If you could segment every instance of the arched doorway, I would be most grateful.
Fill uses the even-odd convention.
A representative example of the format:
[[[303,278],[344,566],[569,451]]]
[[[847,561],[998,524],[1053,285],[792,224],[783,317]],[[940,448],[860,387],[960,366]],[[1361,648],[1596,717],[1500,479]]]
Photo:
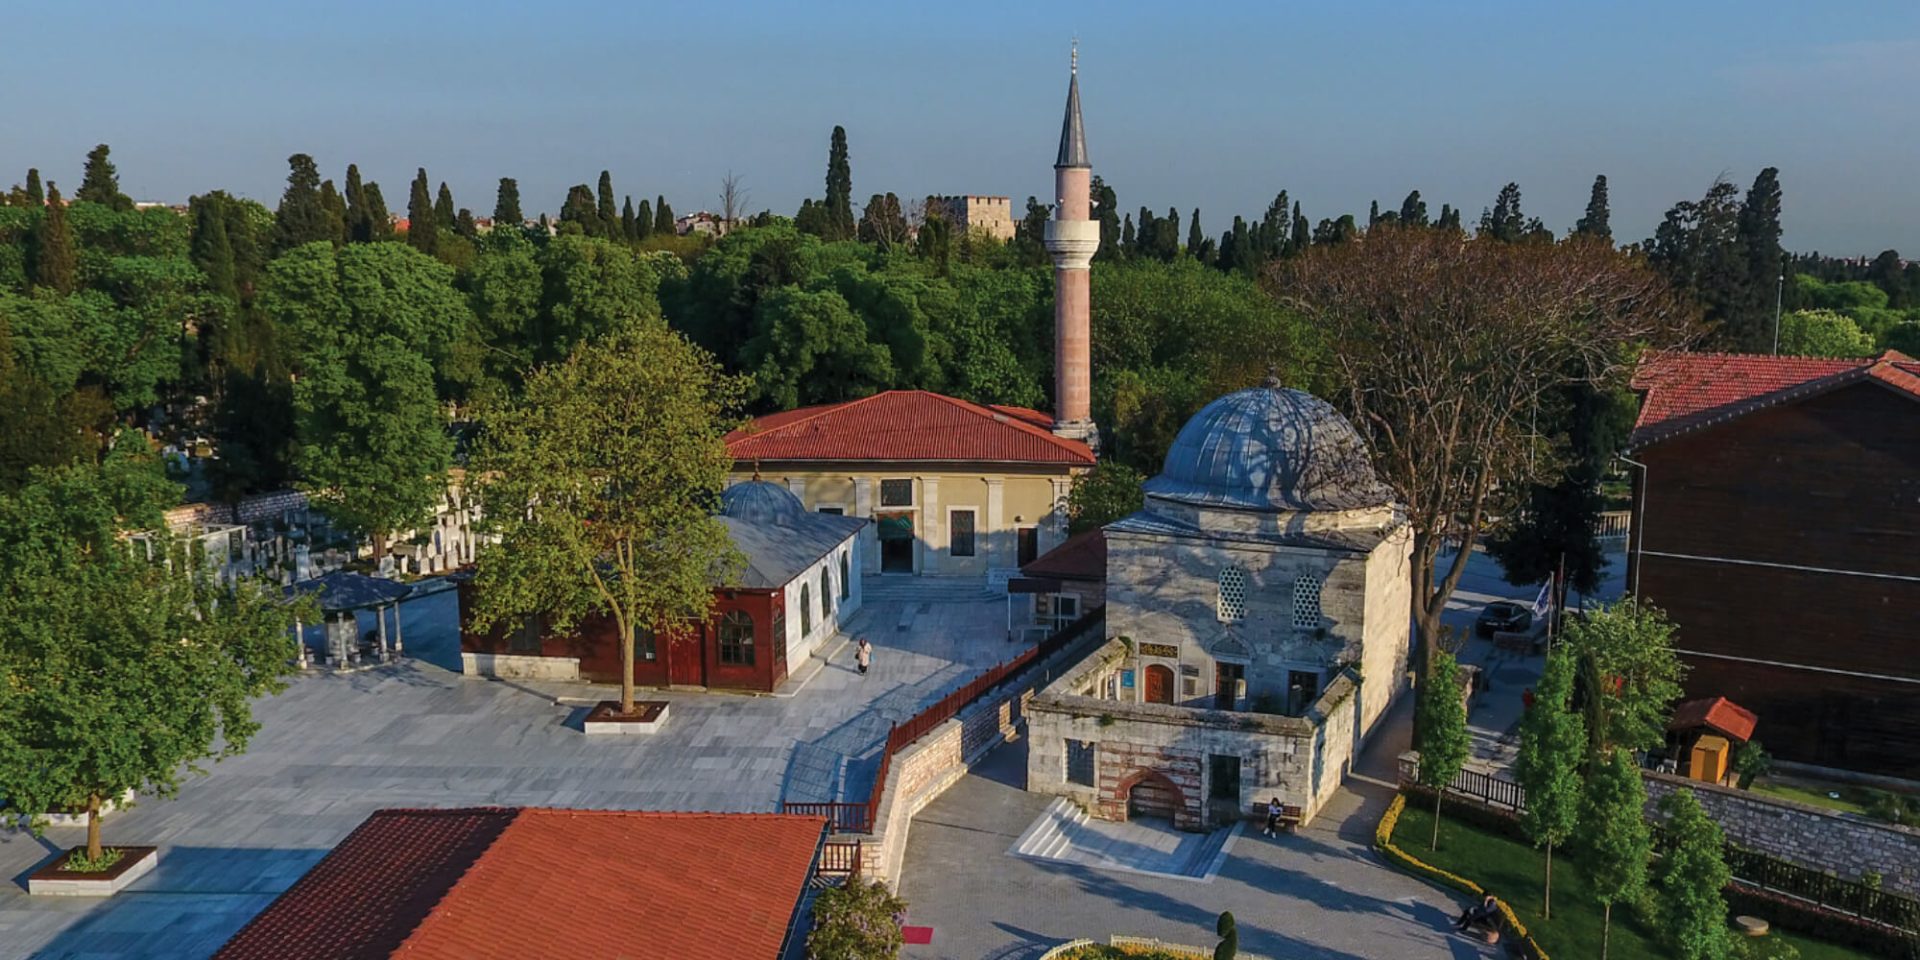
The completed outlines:
[[[1125,819],[1130,820],[1136,817],[1160,817],[1176,821],[1185,805],[1185,799],[1181,790],[1165,775],[1156,771],[1139,770],[1124,779],[1115,793]]]
[[[1152,664],[1145,669],[1144,698],[1146,702],[1169,704],[1173,704],[1174,675],[1172,669],[1162,664]]]

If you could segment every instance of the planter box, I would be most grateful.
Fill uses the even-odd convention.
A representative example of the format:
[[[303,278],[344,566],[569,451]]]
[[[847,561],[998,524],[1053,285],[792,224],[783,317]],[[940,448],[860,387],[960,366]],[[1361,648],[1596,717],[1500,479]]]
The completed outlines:
[[[31,874],[28,879],[28,890],[31,895],[75,896],[111,896],[154,868],[158,860],[158,848],[139,846],[117,846],[124,854],[108,871],[96,873],[72,873],[61,869],[75,852],[83,852],[84,846],[68,852]]]
[[[665,701],[635,701],[635,714],[622,716],[619,712],[619,703],[615,701],[602,701],[588,713],[583,725],[584,732],[590,735],[651,735],[663,728],[668,720],[669,703]]]

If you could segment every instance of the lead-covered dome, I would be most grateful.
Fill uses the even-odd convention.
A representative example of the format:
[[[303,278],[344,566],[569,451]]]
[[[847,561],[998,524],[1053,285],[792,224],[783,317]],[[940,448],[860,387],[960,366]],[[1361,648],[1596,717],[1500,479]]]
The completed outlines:
[[[790,525],[806,513],[801,499],[785,486],[756,479],[735,484],[722,492],[720,515],[757,525],[777,524]]]
[[[1201,506],[1274,511],[1339,511],[1390,505],[1393,492],[1376,477],[1365,443],[1350,422],[1329,404],[1309,393],[1272,384],[1240,391],[1215,399],[1186,423],[1169,449],[1162,472],[1144,485],[1149,497]]]

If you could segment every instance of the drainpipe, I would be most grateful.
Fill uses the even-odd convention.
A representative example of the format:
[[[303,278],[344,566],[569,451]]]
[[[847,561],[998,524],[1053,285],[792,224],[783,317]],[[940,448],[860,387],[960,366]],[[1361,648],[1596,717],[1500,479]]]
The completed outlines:
[[[1641,481],[1638,485],[1637,503],[1634,514],[1634,522],[1630,527],[1633,555],[1633,572],[1631,588],[1633,599],[1638,602],[1646,523],[1645,504],[1647,489],[1651,483],[1647,466],[1620,453],[1616,458],[1621,462],[1639,468],[1641,472]]]

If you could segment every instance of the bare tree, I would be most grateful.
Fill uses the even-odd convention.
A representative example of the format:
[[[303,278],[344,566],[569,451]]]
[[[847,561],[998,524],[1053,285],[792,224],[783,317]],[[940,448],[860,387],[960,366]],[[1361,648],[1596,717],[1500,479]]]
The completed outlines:
[[[719,196],[722,218],[719,233],[722,235],[731,230],[749,202],[750,192],[741,186],[741,178],[729,170],[723,178],[722,190]]]
[[[1383,225],[1356,242],[1321,247],[1271,266],[1264,282],[1272,293],[1301,310],[1326,336],[1331,371],[1355,426],[1369,442],[1377,471],[1403,503],[1415,537],[1411,572],[1419,653],[1414,662],[1424,676],[1445,609],[1489,516],[1538,480],[1554,459],[1529,457],[1536,440],[1529,419],[1549,393],[1578,382],[1615,386],[1627,376],[1638,347],[1677,347],[1698,335],[1698,310],[1678,296],[1641,260],[1593,238],[1575,237],[1553,244],[1512,244],[1465,237],[1453,231]],[[1441,546],[1451,538],[1459,549],[1436,581]]]

